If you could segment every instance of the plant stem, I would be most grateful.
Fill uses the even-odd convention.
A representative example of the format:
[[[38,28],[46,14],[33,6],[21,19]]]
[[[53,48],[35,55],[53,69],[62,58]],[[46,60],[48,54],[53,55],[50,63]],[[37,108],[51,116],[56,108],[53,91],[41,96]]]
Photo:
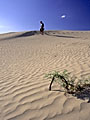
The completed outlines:
[[[68,83],[64,77],[60,75],[59,74],[60,80],[61,78],[63,82],[66,83],[65,89],[66,87],[67,91],[69,90],[68,87],[69,84]]]
[[[55,76],[53,76],[52,80],[49,87],[49,91],[51,91],[51,87],[53,82],[55,78]]]

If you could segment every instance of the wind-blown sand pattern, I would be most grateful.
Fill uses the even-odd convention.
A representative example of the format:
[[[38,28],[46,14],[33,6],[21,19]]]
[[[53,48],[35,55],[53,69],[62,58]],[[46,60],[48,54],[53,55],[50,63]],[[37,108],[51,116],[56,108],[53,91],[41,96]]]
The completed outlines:
[[[56,84],[54,83],[52,87],[52,91],[47,90],[51,81],[45,78],[44,79],[45,74],[50,72],[51,71],[56,70],[61,72],[65,69],[66,69],[70,72],[75,75],[79,78],[90,75],[90,31],[47,31],[46,30],[45,35],[40,35],[38,31],[32,31],[28,32],[23,32],[3,34],[0,35],[0,120],[90,120],[90,103],[87,103],[87,100],[77,99],[79,98],[74,97],[71,95],[64,95],[64,92],[60,92],[60,87]]]

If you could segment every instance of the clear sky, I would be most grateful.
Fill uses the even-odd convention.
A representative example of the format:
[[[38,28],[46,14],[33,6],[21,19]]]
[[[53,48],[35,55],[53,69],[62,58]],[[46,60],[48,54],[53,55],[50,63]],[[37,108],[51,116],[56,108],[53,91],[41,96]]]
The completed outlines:
[[[4,32],[19,31],[37,30],[39,30],[40,26],[39,21],[42,20],[45,24],[45,29],[48,30],[90,30],[90,0],[0,0],[0,33]]]

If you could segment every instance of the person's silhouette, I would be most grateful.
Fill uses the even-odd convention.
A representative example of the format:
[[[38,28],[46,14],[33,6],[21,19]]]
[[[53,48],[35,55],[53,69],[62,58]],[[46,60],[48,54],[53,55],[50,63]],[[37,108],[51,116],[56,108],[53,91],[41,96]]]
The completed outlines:
[[[40,22],[41,26],[40,28],[40,32],[43,36],[44,32],[44,24],[41,20]]]

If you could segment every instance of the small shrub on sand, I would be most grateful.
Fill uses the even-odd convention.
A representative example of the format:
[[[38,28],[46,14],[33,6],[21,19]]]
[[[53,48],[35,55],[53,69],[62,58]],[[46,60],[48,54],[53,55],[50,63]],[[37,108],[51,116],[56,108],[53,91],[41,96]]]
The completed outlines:
[[[90,78],[81,80],[78,80],[78,82],[76,82],[77,77],[73,76],[71,76],[71,74],[66,70],[63,71],[65,72],[60,73],[56,71],[52,72],[53,73],[46,74],[46,77],[52,80],[51,81],[51,82],[49,86],[49,90],[51,91],[51,88],[52,84],[54,81],[59,83],[65,90],[67,93],[71,94],[75,94],[82,91],[84,89],[86,88],[84,87],[90,87]]]

